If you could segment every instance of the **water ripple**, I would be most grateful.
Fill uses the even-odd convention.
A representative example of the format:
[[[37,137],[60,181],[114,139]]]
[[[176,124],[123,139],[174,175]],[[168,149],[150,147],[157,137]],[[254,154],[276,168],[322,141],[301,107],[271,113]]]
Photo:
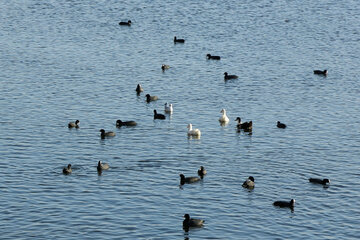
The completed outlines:
[[[55,238],[118,239],[233,239],[244,238],[267,239],[292,239],[357,238],[360,234],[356,227],[360,222],[357,201],[360,187],[357,158],[359,154],[359,88],[357,60],[359,45],[357,4],[304,2],[232,1],[213,2],[135,1],[125,5],[113,0],[100,3],[75,1],[41,2],[32,0],[26,2],[14,1],[3,3],[0,11],[1,29],[0,117],[1,191],[0,222],[7,227],[0,230],[2,239]],[[206,220],[204,228],[183,232],[182,223],[184,213]],[[199,166],[205,166],[209,172],[201,182],[179,186],[179,173],[195,177]],[[164,102],[173,102],[175,112],[164,121],[153,120],[153,109],[163,112]],[[254,123],[252,135],[237,131],[234,119],[238,116]],[[296,199],[295,211],[273,207],[273,201]],[[326,188],[308,182],[309,177],[330,178],[332,184]],[[203,131],[200,139],[187,138],[187,123]],[[135,128],[115,128],[116,119],[137,121]],[[217,120],[223,107],[232,121],[221,128]],[[253,190],[243,189],[241,184],[249,176],[254,176],[256,185]],[[98,161],[108,162],[111,168],[99,175],[96,168]],[[102,128],[116,133],[116,137],[102,140],[99,132]],[[80,129],[67,129],[67,122],[80,119]],[[240,76],[237,80],[223,81],[224,71]],[[328,77],[315,76],[313,69],[329,69]],[[159,101],[146,104],[145,93],[159,96]],[[73,174],[63,176],[62,169],[71,162]],[[117,22],[130,19],[134,22],[131,27],[120,27]],[[222,56],[220,61],[206,60],[206,53]],[[186,39],[186,44],[173,44],[174,35]],[[140,82],[146,91],[136,97],[135,88]],[[276,128],[276,121],[286,122],[287,129]],[[162,73],[160,64],[169,64],[172,68]]]

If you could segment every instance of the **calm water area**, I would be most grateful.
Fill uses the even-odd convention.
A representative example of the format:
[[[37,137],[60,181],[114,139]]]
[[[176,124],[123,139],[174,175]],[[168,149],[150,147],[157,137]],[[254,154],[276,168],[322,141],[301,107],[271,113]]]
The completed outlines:
[[[32,0],[0,1],[0,239],[360,239],[360,209],[360,69],[360,1],[260,0],[188,1],[132,0],[128,1]],[[179,174],[196,176],[201,165],[209,172],[201,182],[180,186]],[[205,226],[186,232],[182,228],[184,213],[205,220]],[[235,117],[254,122],[252,134],[237,131]],[[166,114],[166,120],[153,120],[153,109],[163,114],[165,102],[173,103],[173,114]],[[274,201],[296,199],[295,210],[273,207]],[[199,139],[187,137],[187,126],[190,122],[203,133]],[[328,178],[332,181],[329,187],[309,183],[309,177]],[[255,188],[251,191],[240,186],[249,175],[255,177]],[[137,126],[116,128],[116,119],[137,121]],[[111,168],[98,176],[96,167],[99,160],[108,163]],[[218,123],[223,107],[231,121],[223,127]],[[116,132],[116,137],[101,139],[99,129]],[[80,129],[68,129],[67,123],[80,119]],[[61,170],[70,163],[73,169],[72,175],[64,175]],[[146,94],[159,96],[159,101],[146,103]],[[314,69],[329,70],[326,77],[313,74]],[[224,72],[237,75],[238,79],[224,81]],[[221,61],[205,59],[208,53],[221,56]],[[185,39],[185,44],[173,44],[174,36]],[[145,91],[137,96],[135,89],[140,82]],[[276,128],[276,121],[287,123],[287,129]],[[131,27],[117,24],[130,19]],[[161,64],[170,64],[170,69],[162,71]]]

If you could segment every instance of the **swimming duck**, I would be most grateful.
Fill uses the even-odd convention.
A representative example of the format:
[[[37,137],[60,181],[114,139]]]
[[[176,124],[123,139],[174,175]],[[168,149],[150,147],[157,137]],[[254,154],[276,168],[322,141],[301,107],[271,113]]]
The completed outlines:
[[[198,171],[198,175],[199,175],[201,179],[207,174],[207,172],[203,166],[202,165]]]
[[[281,207],[283,208],[287,207],[290,208],[294,208],[295,200],[296,199],[291,199],[291,201],[290,202],[284,201],[276,201],[272,204],[275,206]]]
[[[98,161],[97,169],[99,172],[103,170],[108,170],[109,168],[109,164],[105,163],[103,163],[100,161]]]
[[[228,75],[228,74],[226,71],[224,74],[224,80],[236,79],[239,77],[236,75]]]
[[[68,164],[68,166],[63,168],[63,174],[67,175],[72,173],[71,164]]]
[[[117,120],[116,123],[116,127],[120,128],[122,126],[135,126],[138,124],[134,121],[125,121]]]
[[[162,64],[161,70],[162,69],[164,71],[170,68],[170,66],[168,65]]]
[[[68,128],[79,128],[79,122],[81,121],[77,120],[74,122],[69,122],[68,124]]]
[[[187,184],[194,183],[200,181],[200,178],[196,177],[186,177],[182,174],[178,175],[180,176],[180,185],[184,185],[186,182]]]
[[[126,21],[128,22],[122,22],[124,21],[119,22],[119,25],[122,25],[131,26],[131,22],[132,24],[131,20]]]
[[[141,85],[139,83],[136,88],[136,91],[138,95],[142,92],[144,91]]]
[[[146,102],[149,103],[149,102],[158,100],[158,97],[156,96],[150,96],[150,94],[146,94]]]
[[[285,128],[287,127],[286,124],[282,123],[279,121],[277,121],[277,127],[280,128],[286,129]]]
[[[184,217],[185,218],[183,222],[183,228],[187,230],[191,227],[202,227],[205,221],[200,219],[199,219],[190,218],[190,215],[189,214],[185,214]]]
[[[237,124],[237,128],[240,129],[248,130],[252,130],[252,121],[248,122],[244,122],[244,123],[241,122],[241,118],[239,117],[238,117],[234,120],[238,122]]]
[[[192,125],[190,122],[187,127],[188,129],[188,136],[193,136],[200,137],[201,135],[201,133],[199,129],[192,129]]]
[[[254,178],[251,176],[249,176],[248,179],[247,179],[243,182],[242,187],[249,188],[254,188],[255,184],[254,182]]]
[[[330,184],[330,180],[328,179],[323,179],[313,178],[309,178],[309,182],[319,184],[325,185]]]
[[[327,70],[326,69],[324,70],[314,70],[314,74],[319,75],[321,75],[326,76],[327,74]]]
[[[173,111],[173,105],[171,104],[168,105],[168,103],[165,103],[165,107],[164,110],[166,113],[170,113],[170,115]]]
[[[100,129],[101,134],[101,138],[104,139],[106,137],[112,137],[116,135],[115,132],[109,131],[110,132],[105,132],[105,130],[104,129]]]
[[[183,39],[177,39],[176,35],[174,38],[174,43],[183,43],[186,41]]]
[[[163,120],[166,119],[165,115],[161,114],[158,114],[156,110],[154,110],[154,119],[159,119]]]
[[[220,56],[213,56],[210,54],[205,55],[207,56],[207,59],[218,60],[222,59],[221,58]]]
[[[222,115],[219,119],[219,122],[222,123],[228,123],[229,121],[229,119],[226,114],[226,110],[224,109],[223,109],[219,112],[223,114]]]

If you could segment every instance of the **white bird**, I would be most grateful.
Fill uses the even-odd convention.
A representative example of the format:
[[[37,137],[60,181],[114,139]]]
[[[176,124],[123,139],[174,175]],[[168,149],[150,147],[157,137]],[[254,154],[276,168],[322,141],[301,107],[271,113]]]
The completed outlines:
[[[201,133],[199,129],[192,129],[192,125],[190,122],[187,127],[189,129],[187,134],[189,135],[187,136],[193,136],[200,137],[201,135]]]
[[[219,122],[222,123],[228,123],[229,121],[229,119],[226,114],[226,110],[224,109],[223,109],[219,112],[223,114],[222,115],[219,119]]]
[[[173,111],[173,105],[171,104],[168,105],[168,103],[165,103],[165,109],[164,109],[166,113],[170,113],[170,115]]]

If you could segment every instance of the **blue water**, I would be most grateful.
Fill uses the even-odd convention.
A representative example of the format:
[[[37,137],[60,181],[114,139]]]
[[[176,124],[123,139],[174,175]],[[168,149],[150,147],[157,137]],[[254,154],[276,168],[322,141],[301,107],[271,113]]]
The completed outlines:
[[[0,2],[0,157],[0,239],[162,239],[360,239],[360,213],[358,201],[360,197],[359,163],[360,147],[360,72],[359,67],[360,45],[360,6],[357,1],[292,0],[270,1],[158,1],[63,1],[16,0]],[[201,164],[208,170],[207,176],[199,183],[179,187],[179,173],[193,177]],[[183,232],[182,223],[184,213],[205,220],[205,227]],[[153,119],[153,110],[163,113],[165,101],[174,104],[174,113],[164,121]],[[254,124],[252,135],[236,131],[237,116]],[[296,199],[295,211],[273,207],[273,201]],[[201,139],[188,139],[186,126],[189,122],[202,131]],[[330,178],[331,184],[328,188],[308,183],[308,177]],[[116,119],[138,121],[136,128],[115,128]],[[241,187],[242,182],[250,175],[255,177],[256,188],[251,192]],[[226,109],[231,122],[225,126],[220,126],[218,120],[222,108]],[[99,160],[109,163],[110,169],[99,176],[95,168]],[[116,132],[116,137],[100,140],[100,128]],[[223,82],[224,71],[240,76],[237,80]],[[80,129],[67,129],[67,122],[80,119]],[[146,104],[145,93],[159,96],[159,101]],[[313,75],[313,69],[328,69],[328,77]],[[66,177],[61,170],[70,162],[74,172]],[[206,60],[206,53],[222,56],[220,61]],[[139,82],[146,91],[138,97],[134,91]],[[186,39],[185,44],[173,44],[173,36]],[[276,121],[287,123],[287,129],[277,129]],[[132,27],[119,26],[117,22],[130,20]],[[169,64],[171,69],[161,72],[161,64]]]

